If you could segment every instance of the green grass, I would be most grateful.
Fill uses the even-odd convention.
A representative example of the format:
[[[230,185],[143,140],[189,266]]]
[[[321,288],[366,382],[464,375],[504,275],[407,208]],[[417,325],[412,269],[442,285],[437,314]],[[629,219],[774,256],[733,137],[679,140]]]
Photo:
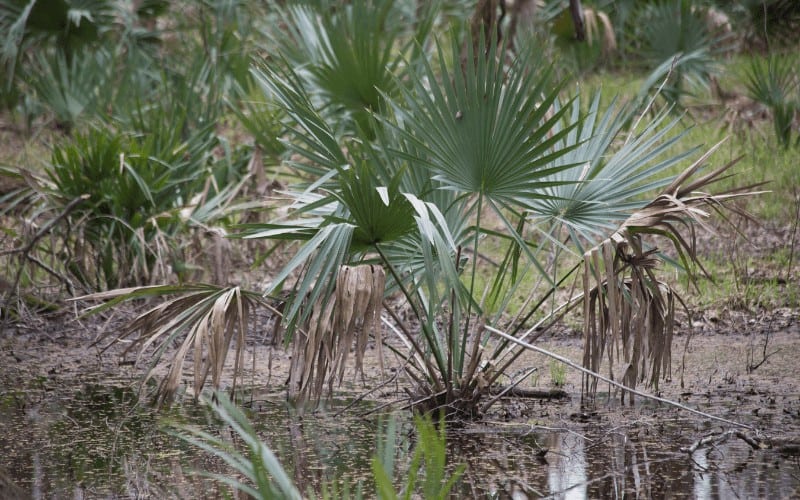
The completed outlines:
[[[730,253],[711,255],[706,261],[709,272],[714,280],[698,280],[699,292],[692,292],[689,300],[701,309],[726,307],[732,309],[752,311],[759,310],[772,310],[785,307],[794,308],[800,307],[800,285],[790,272],[789,264],[796,270],[798,254],[793,256],[789,248],[780,247],[759,255],[752,255],[753,247],[747,242],[739,240]]]
[[[800,170],[796,166],[797,151],[791,148],[783,150],[775,139],[770,120],[755,121],[752,126],[740,123],[732,130],[725,124],[725,111],[706,89],[693,89],[696,97],[689,102],[690,112],[683,120],[686,126],[694,127],[682,143],[683,147],[690,144],[704,144],[709,146],[729,135],[728,141],[714,156],[717,162],[728,161],[740,156],[744,157],[734,169],[736,177],[720,184],[721,188],[744,184],[771,182],[765,188],[773,191],[775,195],[756,198],[749,201],[748,207],[756,215],[764,219],[793,219],[792,207],[785,202],[793,198],[793,186],[800,186]],[[593,89],[600,89],[604,105],[608,103],[617,95],[625,99],[636,94],[645,78],[642,74],[621,71],[600,73],[590,76],[581,87],[582,94],[589,95]],[[723,61],[720,66],[719,83],[723,90],[741,95],[746,94],[745,75],[753,60],[764,56],[741,54]],[[702,113],[697,104],[712,104],[710,112]]]
[[[564,386],[566,382],[566,370],[567,366],[563,363],[555,360],[551,360],[549,366],[551,382],[552,385],[557,388],[560,388]]]

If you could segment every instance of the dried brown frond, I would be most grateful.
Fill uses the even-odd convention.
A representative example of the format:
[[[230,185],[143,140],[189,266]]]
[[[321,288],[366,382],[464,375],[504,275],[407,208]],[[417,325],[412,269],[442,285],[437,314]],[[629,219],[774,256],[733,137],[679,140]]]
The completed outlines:
[[[342,266],[338,273],[335,294],[325,303],[319,302],[310,306],[312,310],[306,329],[296,331],[293,340],[293,354],[290,369],[289,398],[301,402],[320,397],[326,385],[332,390],[333,384],[343,379],[345,366],[351,349],[355,350],[355,370],[363,375],[362,363],[369,336],[374,335],[380,361],[382,367],[380,315],[386,278],[382,267],[375,265]]]
[[[719,144],[679,175],[653,202],[631,215],[610,237],[584,253],[584,366],[593,371],[599,371],[604,355],[608,362],[609,377],[613,380],[615,366],[621,366],[622,372],[619,376],[624,385],[635,389],[636,383],[644,381],[655,387],[660,379],[670,376],[671,344],[675,323],[675,301],[681,299],[670,286],[656,278],[655,271],[660,261],[655,247],[648,248],[643,240],[644,235],[657,235],[669,239],[688,273],[697,268],[707,275],[698,259],[696,251],[695,225],[704,226],[710,210],[718,211],[727,199],[756,194],[750,186],[716,194],[710,194],[700,191],[720,179],[736,160],[696,179],[689,180]],[[596,380],[584,377],[583,391],[590,395],[596,392]]]
[[[586,40],[589,45],[594,45],[599,39],[601,46],[601,52],[604,58],[610,57],[617,49],[617,42],[612,22],[607,14],[598,10],[590,8],[584,8],[583,12],[586,31]]]
[[[161,303],[138,316],[114,336],[116,342],[133,336],[131,344],[123,351],[123,357],[134,351],[138,352],[137,362],[149,355],[150,360],[144,381],[145,383],[155,376],[156,369],[163,364],[167,366],[167,374],[161,381],[155,395],[156,402],[160,406],[169,403],[180,385],[185,360],[191,351],[193,359],[193,391],[196,397],[200,394],[209,376],[216,391],[220,388],[225,364],[233,344],[234,365],[231,391],[235,390],[236,380],[240,374],[249,314],[257,306],[270,307],[260,295],[244,291],[237,286],[224,288],[208,285],[185,285],[181,287],[157,286],[122,289],[81,297],[75,300],[93,299],[98,300],[115,299],[100,307],[104,309],[122,299],[180,293],[176,297]],[[177,343],[178,348],[168,361],[162,363],[162,358],[169,347]]]

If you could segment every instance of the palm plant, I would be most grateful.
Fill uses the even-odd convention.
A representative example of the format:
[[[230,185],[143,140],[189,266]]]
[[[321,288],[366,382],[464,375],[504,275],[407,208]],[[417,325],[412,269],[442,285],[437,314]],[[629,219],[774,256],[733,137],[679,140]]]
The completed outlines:
[[[16,67],[28,48],[44,42],[52,41],[63,50],[69,63],[82,47],[97,42],[113,23],[117,12],[115,3],[108,0],[59,0],[28,2],[21,0],[3,0],[0,4],[0,32],[5,33],[0,50],[0,62],[6,71],[6,85],[12,85]]]
[[[485,205],[506,222],[507,229],[515,228],[502,212],[544,184],[540,179],[570,166],[547,167],[554,156],[548,149],[569,131],[561,131],[551,138],[546,135],[564,111],[545,116],[558,91],[543,96],[544,80],[533,86],[533,76],[520,71],[509,74],[507,82],[502,67],[493,60],[469,57],[466,73],[452,72],[442,62],[443,80],[453,79],[430,96],[421,84],[415,89],[403,91],[407,109],[396,108],[406,126],[377,139],[386,149],[391,136],[397,138],[406,150],[395,152],[410,159],[405,166],[391,157],[392,151],[374,149],[367,138],[348,144],[346,154],[289,70],[281,74],[262,69],[256,76],[303,128],[295,132],[299,145],[294,151],[327,170],[326,176],[336,180],[319,184],[329,195],[315,196],[310,189],[298,194],[300,201],[295,216],[315,210],[323,219],[299,220],[268,227],[250,227],[244,236],[252,238],[300,238],[309,240],[276,279],[271,294],[296,269],[309,262],[283,315],[291,333],[314,316],[312,311],[330,304],[340,266],[376,258],[386,267],[395,284],[405,295],[421,323],[426,347],[418,349],[421,370],[434,392],[429,397],[445,395],[448,403],[463,399],[460,390],[474,390],[477,357],[470,359],[466,351],[471,314],[479,309],[461,282],[456,262],[459,245],[469,241],[476,256],[479,231],[463,228],[463,221],[477,215],[479,229]],[[451,324],[439,327],[439,313],[447,302],[452,309]],[[417,81],[435,81],[436,75],[427,64]],[[432,269],[441,269],[447,293],[443,293]],[[514,243],[528,248],[515,231]],[[478,138],[464,134],[464,130],[485,134]],[[464,389],[457,383],[470,371]],[[451,56],[459,53],[458,43],[453,44]],[[531,133],[534,126],[543,123],[542,129]],[[479,197],[474,201],[467,199],[473,192]],[[303,308],[304,303],[321,305]]]
[[[407,335],[417,373],[410,376],[419,383],[418,405],[466,415],[476,414],[486,384],[494,381],[499,373],[481,362],[482,324],[501,320],[510,296],[522,284],[521,275],[533,268],[550,281],[550,294],[567,275],[549,277],[556,269],[541,262],[545,247],[567,248],[559,235],[563,229],[582,256],[586,243],[603,239],[634,211],[646,205],[641,195],[670,181],[658,175],[691,154],[665,155],[679,137],[663,140],[676,123],[659,117],[609,157],[614,142],[630,119],[629,113],[607,111],[597,123],[599,99],[595,99],[588,118],[580,115],[578,103],[562,107],[557,100],[558,90],[548,90],[546,79],[514,66],[507,72],[493,60],[468,55],[463,70],[450,70],[442,61],[438,74],[427,64],[415,80],[428,85],[402,91],[403,101],[392,101],[396,122],[383,121],[392,131],[379,135],[380,150],[366,141],[348,143],[346,153],[291,73],[260,72],[259,79],[302,128],[295,131],[295,151],[327,172],[313,188],[326,190],[320,195],[309,189],[296,194],[295,217],[310,212],[318,217],[247,229],[246,237],[308,240],[266,293],[273,293],[296,269],[303,269],[283,316],[291,332],[318,319],[305,304],[327,304],[337,290],[334,279],[341,265],[377,258],[408,301],[422,331],[420,340]],[[486,238],[499,238],[509,250],[487,293],[479,293],[477,259]],[[524,235],[528,217],[557,223],[540,230],[545,238],[529,242]],[[473,256],[471,269],[459,268],[463,255]],[[450,56],[455,61],[460,48],[454,43]],[[501,227],[489,231],[487,219]],[[412,213],[417,225],[405,222]],[[449,60],[440,50],[439,61]],[[392,221],[393,228],[379,222]]]
[[[69,271],[85,285],[93,289],[148,282],[152,279],[156,264],[164,264],[172,256],[167,238],[180,223],[177,211],[202,184],[192,178],[192,173],[200,171],[209,147],[202,136],[195,136],[186,142],[170,134],[174,129],[165,129],[163,134],[151,134],[134,141],[113,132],[96,130],[75,137],[72,141],[55,148],[52,161],[46,168],[47,181],[39,187],[49,193],[48,200],[57,205],[87,194],[91,199],[72,213],[79,231],[66,237],[71,240],[65,250],[69,256],[66,260]]]
[[[486,53],[482,39],[476,49],[453,38],[449,51],[437,45],[432,60],[407,65],[410,77],[381,95],[381,109],[363,115],[369,126],[344,126],[327,111],[335,98],[323,99],[285,59],[253,68],[253,78],[286,117],[284,142],[302,181],[286,191],[292,202],[286,215],[267,224],[241,225],[239,237],[297,243],[295,254],[275,276],[265,295],[284,302],[279,308],[286,339],[294,345],[289,394],[297,402],[317,397],[340,378],[352,343],[357,365],[371,335],[382,344],[377,324],[385,288],[404,297],[418,332],[386,306],[409,353],[393,350],[408,361],[406,371],[416,387],[410,404],[421,410],[473,418],[497,400],[484,401],[489,386],[505,373],[520,351],[506,343],[490,345],[485,328],[501,326],[530,341],[537,326],[545,326],[583,299],[588,337],[586,364],[596,363],[598,353],[610,353],[614,341],[631,347],[625,362],[638,368],[624,371],[626,383],[661,374],[669,352],[635,346],[646,338],[651,346],[668,344],[673,301],[652,272],[658,254],[642,236],[655,233],[671,239],[688,270],[694,265],[692,246],[684,243],[679,229],[702,215],[694,205],[725,200],[693,193],[720,176],[723,169],[682,186],[707,158],[691,166],[684,175],[670,177],[667,172],[696,151],[673,153],[682,135],[672,133],[679,122],[663,114],[644,123],[637,107],[601,111],[597,96],[584,113],[578,100],[560,101],[561,86],[550,82],[548,68],[528,65],[536,59],[524,55],[508,66]],[[583,269],[583,294],[556,305],[556,292]],[[511,297],[527,291],[530,296],[521,314],[509,320]],[[483,251],[498,248],[504,252],[502,262],[485,265]],[[631,338],[617,333],[624,324],[648,326]],[[665,187],[670,188],[648,206],[648,194]],[[173,326],[197,321],[200,316],[182,316]],[[140,322],[145,337],[157,326]],[[535,315],[540,322],[524,332]]]
[[[707,88],[711,77],[717,69],[713,56],[714,47],[726,41],[710,34],[699,11],[688,0],[671,0],[663,2],[649,3],[643,2],[633,21],[637,35],[634,39],[641,40],[641,46],[636,48],[637,52],[651,68],[666,64],[670,68],[668,84],[664,85],[661,94],[671,105],[678,104],[683,95],[690,95],[691,88],[687,89],[686,84],[701,88]]]
[[[748,92],[751,98],[769,108],[772,115],[774,131],[779,143],[785,148],[791,145],[792,132],[795,124],[795,118],[800,108],[797,90],[800,83],[796,69],[797,59],[792,57],[784,57],[773,55],[766,60],[754,59],[751,64],[746,74],[746,81]]]
[[[101,94],[101,90],[105,90],[107,95],[112,87],[111,80],[113,66],[111,54],[104,50],[90,51],[75,56],[68,62],[65,54],[61,51],[56,52],[50,59],[40,55],[34,66],[35,70],[27,77],[29,85],[35,92],[39,101],[55,115],[56,125],[69,133],[81,118],[93,115],[98,105],[109,100],[110,96]]]

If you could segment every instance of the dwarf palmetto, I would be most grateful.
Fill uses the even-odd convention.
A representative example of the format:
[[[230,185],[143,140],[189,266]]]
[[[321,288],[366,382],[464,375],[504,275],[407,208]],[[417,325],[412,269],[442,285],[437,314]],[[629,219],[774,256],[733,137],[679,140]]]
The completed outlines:
[[[721,176],[726,166],[693,182],[689,179],[708,157],[704,156],[679,177],[666,174],[696,150],[674,152],[682,136],[672,132],[678,123],[665,116],[635,119],[639,110],[611,107],[603,113],[596,97],[584,112],[577,100],[562,103],[563,86],[551,82],[547,68],[527,53],[508,66],[485,51],[483,45],[462,44],[453,36],[449,50],[438,44],[430,58],[408,66],[409,80],[393,82],[391,94],[381,94],[382,107],[363,116],[370,126],[344,127],[328,112],[330,104],[287,63],[274,62],[255,67],[253,78],[287,118],[284,143],[292,155],[291,166],[303,179],[284,193],[291,199],[287,216],[270,222],[239,227],[240,237],[280,240],[298,244],[292,259],[274,275],[265,295],[285,298],[280,319],[296,350],[292,389],[298,401],[317,396],[340,377],[350,341],[358,347],[354,356],[358,361],[380,310],[384,274],[387,290],[401,293],[413,319],[408,325],[388,307],[411,354],[392,348],[408,361],[406,372],[415,385],[412,405],[472,417],[494,401],[481,403],[490,385],[504,373],[519,351],[490,343],[483,325],[502,326],[530,340],[531,331],[523,331],[534,313],[552,320],[564,308],[553,304],[556,290],[582,270],[587,331],[593,340],[585,362],[590,366],[616,341],[629,345],[617,327],[643,311],[656,311],[645,337],[667,343],[670,325],[669,291],[661,292],[652,272],[656,255],[641,238],[653,232],[671,239],[688,264],[694,261],[692,246],[681,238],[681,228],[705,215],[697,205],[714,205],[726,198],[694,193]],[[530,275],[542,278],[528,312],[507,324],[510,297],[531,284]],[[643,377],[647,362],[663,367],[668,355],[651,356],[652,350],[634,348],[635,336],[626,362],[641,368],[624,374],[629,384]],[[483,264],[484,249],[501,247],[507,252],[500,263]],[[492,276],[485,290],[480,282],[487,265]],[[341,288],[361,288],[357,299]],[[351,321],[356,312],[369,320]],[[565,307],[581,302],[571,297]]]

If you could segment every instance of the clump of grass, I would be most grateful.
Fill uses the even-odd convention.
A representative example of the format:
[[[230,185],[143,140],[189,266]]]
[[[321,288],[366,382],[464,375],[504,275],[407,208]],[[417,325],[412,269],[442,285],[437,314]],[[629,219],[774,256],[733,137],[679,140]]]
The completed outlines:
[[[551,383],[554,387],[560,388],[565,386],[566,380],[566,365],[560,362],[555,360],[551,360],[549,366],[550,373]]]

